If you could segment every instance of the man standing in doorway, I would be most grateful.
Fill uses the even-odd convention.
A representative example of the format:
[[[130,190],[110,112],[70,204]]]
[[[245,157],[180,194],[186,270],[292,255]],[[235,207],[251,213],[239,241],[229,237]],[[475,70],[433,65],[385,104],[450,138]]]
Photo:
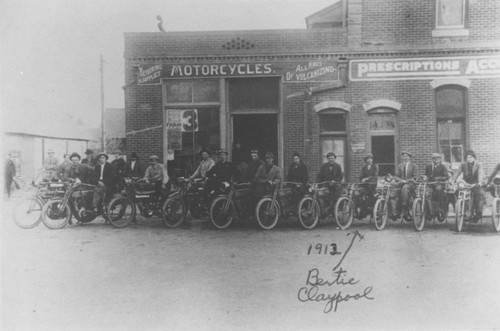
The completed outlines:
[[[250,161],[248,165],[246,181],[253,182],[257,173],[258,169],[263,165],[265,164],[264,161],[259,158],[259,151],[256,149],[252,149],[250,153],[251,157]]]

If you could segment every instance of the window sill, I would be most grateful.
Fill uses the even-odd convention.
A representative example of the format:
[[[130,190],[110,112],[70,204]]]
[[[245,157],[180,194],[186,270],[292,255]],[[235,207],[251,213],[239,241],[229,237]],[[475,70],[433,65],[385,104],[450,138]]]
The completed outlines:
[[[442,28],[440,29],[434,29],[432,32],[432,37],[444,37],[465,36],[469,36],[469,31],[468,29],[460,28],[452,28],[444,29],[446,28]]]

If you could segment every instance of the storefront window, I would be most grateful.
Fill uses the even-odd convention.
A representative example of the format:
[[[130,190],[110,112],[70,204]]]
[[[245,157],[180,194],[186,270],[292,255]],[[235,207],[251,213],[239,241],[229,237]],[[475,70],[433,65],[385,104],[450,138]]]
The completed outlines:
[[[193,80],[195,81],[187,80],[173,80],[165,83],[166,89],[166,101],[168,104],[177,103],[196,103],[219,102],[219,80]]]

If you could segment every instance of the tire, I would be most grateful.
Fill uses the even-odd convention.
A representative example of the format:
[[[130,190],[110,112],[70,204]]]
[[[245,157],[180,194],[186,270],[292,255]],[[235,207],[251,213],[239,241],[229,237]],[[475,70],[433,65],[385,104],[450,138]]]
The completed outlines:
[[[494,229],[496,232],[500,232],[500,200],[499,198],[495,198],[493,199],[492,212],[492,220]]]
[[[380,231],[384,229],[387,223],[387,220],[389,216],[388,205],[385,199],[378,199],[374,205],[373,214],[374,226],[375,224],[376,229]]]
[[[32,198],[28,199],[23,199],[17,203],[13,210],[13,217],[15,224],[21,228],[26,229],[30,229],[35,227],[42,222],[42,211],[44,203],[41,199]]]
[[[76,201],[70,199],[70,201],[69,203],[71,207],[70,208],[76,220],[80,223],[87,223],[93,221],[96,217],[98,215],[93,215],[96,214],[92,211],[88,211],[88,214],[84,216],[79,214],[79,210],[77,210]]]
[[[425,225],[426,219],[426,212],[424,209],[423,200],[420,198],[418,198],[414,200],[412,209],[413,217],[413,223],[416,231],[422,231]]]
[[[348,229],[351,225],[353,221],[354,217],[354,207],[352,202],[349,198],[344,196],[345,197],[340,197],[337,201],[335,205],[335,219],[338,226],[343,230]]]
[[[164,224],[168,227],[173,228],[177,227],[182,224],[185,219],[187,212],[185,204],[179,198],[175,197],[166,199],[162,206],[162,219]]]
[[[136,215],[136,209],[135,204],[130,201],[126,196],[120,196],[112,199],[109,203],[107,207],[107,211],[108,219],[112,226],[118,228],[122,228],[127,226],[135,219]]]
[[[211,205],[209,215],[210,213],[210,219],[214,226],[219,229],[224,229],[228,227],[232,223],[234,216],[234,206],[232,203],[228,206],[226,206],[228,199],[226,196],[221,196],[214,199]],[[226,211],[223,210],[227,207]]]
[[[462,199],[458,199],[455,205],[455,223],[456,227],[455,227],[457,232],[461,232],[463,227],[464,219],[464,202]]]
[[[308,196],[301,199],[299,203],[298,210],[298,217],[301,224],[305,229],[312,229],[316,227],[319,221],[319,217],[321,213],[320,207],[317,201],[312,198]]]
[[[278,221],[279,217],[279,208],[276,202],[271,198],[267,197],[261,199],[258,203],[256,207],[256,214],[257,220],[260,226],[264,229],[269,230],[275,227]]]
[[[54,199],[48,201],[44,206],[42,210],[42,220],[45,226],[50,229],[59,229],[64,227],[69,221],[72,215],[71,213],[71,209],[67,203],[65,208],[61,210],[60,206],[62,203],[62,199]]]

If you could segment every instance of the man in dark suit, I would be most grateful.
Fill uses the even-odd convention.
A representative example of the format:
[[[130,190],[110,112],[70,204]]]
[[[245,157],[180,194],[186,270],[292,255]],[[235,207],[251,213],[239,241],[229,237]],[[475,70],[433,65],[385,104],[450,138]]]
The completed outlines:
[[[372,153],[368,153],[363,159],[365,162],[361,170],[360,178],[362,190],[361,189],[360,194],[368,196],[366,200],[361,200],[362,204],[361,208],[363,212],[367,212],[369,206],[373,206],[379,171],[378,165],[373,162],[374,157]]]
[[[436,215],[440,222],[444,221],[444,217],[447,213],[447,208],[448,206],[445,193],[444,194],[445,183],[437,183],[437,184],[429,186],[426,195],[431,198],[430,211],[430,215]],[[449,179],[449,175],[446,166],[442,164],[442,155],[439,153],[432,153],[432,164],[426,166],[425,175],[430,182],[445,182]]]
[[[130,156],[130,161],[128,161],[127,166],[126,172],[128,177],[135,177],[139,178],[142,177],[142,170],[139,163],[139,159],[138,155],[134,152],[132,152]]]
[[[332,182],[329,186],[331,200],[329,206],[325,211],[326,214],[329,210],[333,210],[335,205],[336,200],[340,197],[342,191],[342,187],[340,184],[343,179],[342,169],[340,165],[335,162],[336,156],[333,152],[329,152],[326,156],[328,161],[321,166],[319,172],[317,176],[317,182],[323,182],[330,181]]]
[[[108,161],[108,155],[104,153],[99,153],[97,157],[98,163],[94,168],[93,177],[93,183],[96,185],[93,200],[93,204],[96,212],[98,212],[99,208],[103,201],[105,194],[109,195],[113,194],[116,184],[116,175],[112,165]]]
[[[393,178],[398,182],[402,183],[402,184],[399,196],[399,205],[397,201],[394,196],[391,196],[391,203],[393,215],[390,216],[394,219],[398,218],[399,214],[403,211],[403,220],[410,221],[409,215],[410,201],[410,196],[414,193],[415,187],[415,182],[409,181],[418,176],[418,166],[412,162],[412,154],[407,151],[402,151],[401,156],[402,162],[397,166],[395,175]]]
[[[465,182],[469,184],[483,184],[484,175],[483,170],[481,164],[477,162],[475,153],[471,149],[465,153],[466,157],[466,162],[462,163],[453,177],[453,181],[456,181],[458,177],[462,174]],[[484,204],[484,188],[481,186],[477,186],[472,189],[471,193],[473,200],[473,210],[475,210],[475,217],[473,221],[478,222],[482,217],[483,208]]]
[[[91,167],[93,168],[95,167],[97,163],[97,159],[93,157],[93,151],[89,149],[85,150],[86,158],[81,161],[82,164],[86,164]]]

